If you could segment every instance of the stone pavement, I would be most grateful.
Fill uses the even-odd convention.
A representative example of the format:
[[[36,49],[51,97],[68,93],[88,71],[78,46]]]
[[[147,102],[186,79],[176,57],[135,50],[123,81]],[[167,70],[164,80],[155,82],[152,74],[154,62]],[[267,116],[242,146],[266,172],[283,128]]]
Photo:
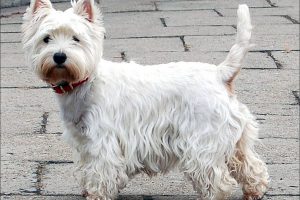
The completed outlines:
[[[254,26],[253,41],[256,45],[248,55],[236,85],[240,100],[247,104],[256,116],[261,128],[260,135],[262,144],[258,145],[258,150],[268,165],[271,178],[271,185],[265,199],[284,200],[294,200],[299,199],[299,61],[299,0],[293,0],[213,0],[102,0],[102,7],[107,32],[104,51],[105,58],[119,62],[133,60],[139,63],[148,64],[164,63],[174,61],[200,61],[218,64],[223,60],[234,41],[236,29],[236,10],[239,3],[247,3],[250,7]],[[72,199],[77,200],[82,199],[76,182],[72,175],[73,166],[70,148],[61,139],[62,126],[58,117],[59,113],[53,92],[37,79],[31,70],[24,62],[21,42],[20,26],[25,7],[2,9],[1,14],[1,199],[18,200],[28,199],[63,200]],[[165,176],[158,176],[150,179],[145,176],[140,176],[132,180],[126,189],[122,191],[119,199],[148,200],[153,199],[166,200],[177,199],[183,200],[196,199],[190,184],[177,172],[175,171]],[[69,6],[69,3],[56,3],[54,7],[63,9]],[[241,199],[241,194],[237,191],[232,199]]]

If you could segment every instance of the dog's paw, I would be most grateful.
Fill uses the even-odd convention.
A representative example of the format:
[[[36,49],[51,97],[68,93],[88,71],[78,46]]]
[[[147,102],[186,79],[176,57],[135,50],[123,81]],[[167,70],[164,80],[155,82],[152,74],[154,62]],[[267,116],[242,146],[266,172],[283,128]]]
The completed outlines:
[[[87,190],[83,190],[81,193],[82,196],[86,198],[86,200],[112,200],[110,198],[102,197],[101,197],[94,195],[88,193]]]
[[[89,194],[87,190],[82,190],[81,195],[84,197],[88,197]]]
[[[264,196],[264,194],[250,193],[252,194],[244,194],[243,199],[244,200],[262,200]]]

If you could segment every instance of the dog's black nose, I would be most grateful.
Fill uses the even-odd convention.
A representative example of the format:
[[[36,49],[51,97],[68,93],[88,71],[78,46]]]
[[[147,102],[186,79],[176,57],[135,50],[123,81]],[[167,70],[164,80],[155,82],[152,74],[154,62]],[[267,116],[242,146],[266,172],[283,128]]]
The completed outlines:
[[[53,57],[53,60],[58,64],[62,64],[66,61],[67,57],[65,53],[61,52],[57,53],[55,53]]]

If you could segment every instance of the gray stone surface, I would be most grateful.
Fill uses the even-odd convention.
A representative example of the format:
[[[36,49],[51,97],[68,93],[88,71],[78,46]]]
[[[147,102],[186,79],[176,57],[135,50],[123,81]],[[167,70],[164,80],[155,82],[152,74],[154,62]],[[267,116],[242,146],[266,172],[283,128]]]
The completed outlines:
[[[185,52],[164,52],[163,54],[159,52],[153,52],[145,54],[143,52],[139,52],[132,50],[126,53],[129,60],[132,60],[140,64],[158,64],[165,63],[182,61],[191,62],[195,62],[212,63],[216,65],[220,64],[226,57],[228,53],[226,52],[203,52],[199,53],[195,51]],[[265,53],[257,52],[250,52],[247,56],[245,60],[245,65],[242,67],[245,69],[275,69],[277,68],[272,58]]]
[[[33,87],[43,87],[48,86],[43,82],[41,81],[33,71],[31,67],[6,67],[8,68],[3,68],[2,71],[5,75],[6,76],[1,76],[1,80],[3,81],[1,86],[4,87],[18,87],[22,88]],[[15,75],[24,77],[24,79],[16,79],[18,80],[12,79],[13,76],[17,76]],[[26,65],[26,63],[20,63],[19,66]],[[6,63],[3,63],[4,66],[7,66]]]
[[[26,4],[30,2],[30,0],[2,0],[0,4],[1,8],[9,7],[18,6]]]
[[[23,54],[23,48],[21,43],[1,43],[1,56],[6,56],[8,54]]]
[[[298,121],[299,117],[299,108],[298,104],[272,104],[267,102],[258,104],[256,103],[252,103],[249,101],[251,103],[246,103],[246,104],[253,113],[261,115],[266,115],[285,116],[291,116],[297,119]],[[253,95],[248,95],[248,98],[251,98],[252,96]],[[276,127],[277,127],[277,123],[272,124]],[[293,126],[297,126],[297,124],[293,124]],[[239,99],[242,99],[240,94]],[[245,99],[244,101],[241,102],[245,102]]]
[[[279,138],[286,139],[284,138],[290,139],[288,138],[297,139],[299,136],[299,126],[296,125],[299,123],[297,117],[293,116],[288,116],[268,115],[256,114],[256,118],[258,119],[260,130],[259,129],[259,134],[261,138],[276,138],[281,139]],[[286,143],[288,141],[282,140]]]
[[[274,165],[268,165],[268,168],[270,172],[270,179],[271,181],[270,188],[268,192],[269,195],[282,194],[300,195],[299,194],[299,164],[276,164]]]
[[[287,7],[263,7],[251,8],[250,13],[253,16],[259,16],[262,18],[264,18],[264,16],[278,16],[294,14],[296,15],[297,13],[299,16],[299,12],[298,7],[294,6],[289,6]],[[232,16],[236,16],[236,8],[217,8],[217,12],[218,11],[225,17]],[[297,2],[297,0],[294,0],[294,2]]]
[[[271,0],[272,3],[276,6],[281,7],[285,7],[292,6],[298,8],[299,8],[299,1],[295,0]]]
[[[267,24],[265,25],[255,26],[253,30],[255,33],[255,35],[299,35],[299,25],[297,24],[285,24],[267,25]],[[266,31],[267,30],[269,31]]]
[[[272,138],[263,138],[265,139],[261,139],[261,144],[257,145],[257,151],[266,162],[272,164],[279,164],[286,163],[290,164],[291,163],[295,164],[299,163],[299,143],[298,139]],[[270,136],[273,137],[275,136]]]
[[[207,0],[203,1],[169,1],[161,2],[157,3],[158,10],[187,10],[204,9],[225,8],[236,8],[239,3],[242,3],[238,0],[232,0],[215,2]],[[260,0],[246,0],[248,1],[242,1],[251,7],[270,7],[270,5],[266,2],[268,1]]]
[[[256,51],[273,50],[280,50],[284,51],[299,50],[299,35],[268,35],[268,37],[261,35],[257,35],[253,34],[252,42],[256,45],[250,50]],[[227,51],[233,44],[235,40],[235,36],[186,36],[185,38],[186,44],[190,46],[191,51]],[[203,48],[204,45],[207,48]]]
[[[279,61],[284,69],[292,69],[299,70],[299,52],[273,52],[274,58]]]
[[[26,161],[51,161],[59,159],[64,160],[72,160],[72,152],[69,146],[62,139],[61,135],[57,134],[10,134],[8,135],[4,133],[1,139],[2,144],[1,149],[1,154],[3,155],[3,159],[15,160]],[[17,148],[12,148],[13,146],[17,146]]]
[[[36,192],[36,186],[35,188],[36,180],[36,172],[38,165],[38,164],[33,162],[19,161],[13,159],[9,160],[6,159],[2,157],[2,152],[1,153],[1,194],[13,194],[32,193]],[[13,149],[13,146],[9,147]],[[1,147],[3,146],[2,144]],[[2,151],[2,147],[1,150]]]
[[[1,52],[1,69],[8,68],[30,68],[27,63],[26,64],[25,58],[23,54],[8,54],[11,56],[7,56],[7,54]],[[4,78],[3,76],[2,78]]]
[[[0,7],[2,8],[6,8],[18,6],[27,5],[30,3],[30,0],[1,0]],[[69,0],[52,0],[50,1],[54,3],[57,2],[64,2]]]
[[[183,51],[183,47],[181,43],[179,36],[178,38],[143,38],[123,39],[117,39],[105,40],[104,45],[104,49],[113,49],[116,51],[120,52],[124,51],[133,50],[143,52],[150,52],[155,51],[166,52],[179,51]]]
[[[295,0],[245,0],[213,1],[165,0],[156,1],[146,0],[101,0],[100,4],[104,14],[104,20],[107,32],[104,48],[104,58],[119,62],[132,60],[144,64],[157,64],[178,61],[199,61],[217,64],[223,61],[235,39],[236,9],[239,3],[249,3],[254,26],[252,42],[256,45],[246,57],[243,68],[235,83],[238,98],[248,106],[257,119],[260,126],[261,144],[257,144],[257,151],[268,164],[271,181],[270,188],[264,200],[295,200],[300,198],[299,187],[299,7],[299,2]],[[44,83],[37,78],[25,61],[21,44],[20,29],[25,6],[1,9],[1,141],[1,200],[41,200],[83,200],[77,183],[72,175],[74,168],[71,149],[62,139],[61,135],[63,128],[54,94]],[[183,178],[182,174],[175,171],[167,175],[150,178],[140,175],[134,178],[122,192],[119,200],[189,200],[197,199],[190,183]],[[69,3],[55,3],[54,8],[65,9],[69,7]],[[236,200],[241,199],[241,190],[239,190],[229,199]]]
[[[181,26],[208,25],[223,25],[221,26],[228,25],[236,25],[236,16],[232,17],[212,17],[201,19],[203,18],[197,18],[191,17],[191,18],[187,20],[183,18],[182,19],[180,15],[178,15],[171,18],[171,17],[166,19],[166,22],[167,26]],[[272,16],[258,17],[254,16],[253,18],[252,16],[253,25],[270,24],[281,24],[292,24],[292,22],[285,18],[280,16]]]
[[[1,36],[1,43],[10,43],[17,42],[21,42],[21,33],[1,33],[0,38]]]

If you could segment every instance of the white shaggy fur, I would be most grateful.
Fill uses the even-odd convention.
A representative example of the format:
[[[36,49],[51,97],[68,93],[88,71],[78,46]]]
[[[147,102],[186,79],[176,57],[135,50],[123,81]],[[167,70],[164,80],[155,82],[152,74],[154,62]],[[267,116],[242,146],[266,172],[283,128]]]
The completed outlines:
[[[141,171],[148,174],[165,173],[177,166],[193,184],[201,199],[225,199],[238,183],[242,185],[245,199],[260,199],[266,191],[268,181],[267,167],[254,151],[253,146],[258,137],[257,126],[247,107],[237,100],[232,88],[232,82],[239,70],[243,59],[250,46],[251,26],[249,11],[247,5],[240,5],[238,11],[237,39],[224,62],[217,66],[209,64],[193,62],[181,62],[150,66],[142,66],[135,63],[114,63],[101,59],[104,31],[100,13],[91,0],[72,1],[72,8],[64,12],[54,10],[49,0],[33,0],[24,17],[23,32],[23,43],[29,62],[40,77],[48,83],[56,84],[62,81],[77,82],[89,76],[88,81],[70,92],[62,95],[57,95],[65,128],[63,136],[77,153],[78,169],[81,173],[81,186],[88,192],[87,199],[115,199],[119,190],[125,187],[130,178]],[[66,52],[67,59],[62,70],[52,59],[55,52]]]

